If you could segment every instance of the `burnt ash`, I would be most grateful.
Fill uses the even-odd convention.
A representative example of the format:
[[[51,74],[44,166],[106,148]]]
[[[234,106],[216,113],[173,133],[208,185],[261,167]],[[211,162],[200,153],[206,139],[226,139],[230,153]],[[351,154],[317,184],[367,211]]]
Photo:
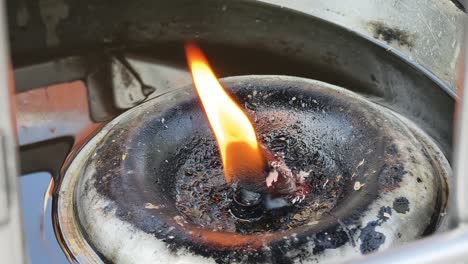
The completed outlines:
[[[334,249],[339,247],[345,244],[350,241],[348,234],[340,227],[333,227],[317,234],[314,240],[315,247],[313,249],[313,254],[318,254],[322,252],[326,249]]]
[[[361,253],[365,254],[370,253],[376,250],[384,243],[385,243],[385,236],[383,233],[375,231],[375,228],[380,225],[378,221],[372,221],[367,224],[362,230],[361,228],[361,233],[359,237],[361,241],[360,249]]]
[[[381,245],[385,243],[386,238],[384,234],[375,230],[379,226],[383,223],[387,221],[389,216],[391,216],[392,212],[390,207],[381,207],[379,211],[377,216],[377,220],[369,222],[361,231],[359,238],[361,240],[360,249],[361,253],[366,254],[370,253],[378,249]]]
[[[393,203],[393,209],[397,212],[403,214],[405,214],[410,211],[409,206],[409,202],[407,198],[403,197],[399,197],[395,199]]]
[[[178,150],[174,156],[176,160],[185,160],[176,174],[176,204],[178,209],[187,221],[205,228],[240,233],[262,233],[266,231],[288,230],[307,222],[319,220],[323,214],[333,209],[341,195],[343,182],[337,181],[335,175],[343,174],[332,159],[314,145],[308,145],[303,139],[300,122],[295,122],[284,128],[273,130],[268,128],[279,126],[285,122],[281,117],[271,118],[276,112],[255,113],[258,136],[275,157],[284,160],[288,167],[296,174],[302,173],[306,176],[305,184],[312,192],[300,203],[278,210],[267,210],[260,221],[250,222],[240,221],[229,212],[234,191],[225,182],[218,149],[214,137],[207,137],[193,136],[190,141]],[[174,164],[172,159],[167,163]]]
[[[405,170],[403,165],[401,164],[387,165],[386,163],[382,169],[379,176],[379,182],[384,186],[387,191],[397,188],[402,181],[404,176],[407,172]]]
[[[405,46],[411,49],[414,45],[414,35],[408,32],[395,27],[390,27],[381,22],[374,21],[369,23],[369,24],[373,31],[373,37],[384,41],[388,43],[396,42],[401,46]]]

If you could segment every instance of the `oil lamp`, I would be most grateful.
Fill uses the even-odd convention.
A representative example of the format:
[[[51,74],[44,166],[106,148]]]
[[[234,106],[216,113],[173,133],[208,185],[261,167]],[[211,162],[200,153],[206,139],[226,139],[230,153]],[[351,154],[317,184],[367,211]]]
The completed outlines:
[[[301,177],[296,177],[283,161],[274,158],[270,151],[259,143],[254,129],[248,117],[219,83],[208,62],[200,50],[194,44],[186,44],[186,52],[188,61],[192,74],[195,87],[204,109],[218,145],[223,166],[226,183],[236,188],[233,199],[234,205],[232,211],[237,216],[241,218],[251,215],[258,217],[261,209],[265,193],[287,197],[293,201],[297,201],[306,194],[306,187],[301,188],[300,193],[297,187],[302,181]],[[285,199],[281,204],[289,204]]]
[[[174,90],[131,109],[110,122],[77,152],[68,162],[56,202],[58,232],[66,249],[78,261],[126,263],[174,262],[229,263],[313,263],[353,257],[384,249],[444,228],[444,215],[447,199],[447,177],[451,171],[448,163],[436,144],[412,122],[380,105],[345,89],[321,82],[289,76],[237,76],[218,80],[200,50],[190,43],[186,48],[189,66],[192,72],[194,85]]]

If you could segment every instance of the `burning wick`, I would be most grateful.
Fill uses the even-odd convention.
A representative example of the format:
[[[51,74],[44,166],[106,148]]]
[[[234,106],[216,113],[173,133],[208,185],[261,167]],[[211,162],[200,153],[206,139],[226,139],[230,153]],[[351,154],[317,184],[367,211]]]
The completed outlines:
[[[185,48],[188,62],[196,89],[217,142],[220,151],[226,182],[232,186],[238,186],[234,200],[242,209],[258,207],[262,202],[265,193],[273,193],[277,195],[288,196],[293,204],[302,199],[305,194],[299,189],[300,195],[296,195],[298,191],[296,178],[282,161],[275,160],[271,154],[258,142],[255,131],[249,119],[239,106],[224,89],[218,81],[207,60],[199,48],[192,44],[187,44]]]

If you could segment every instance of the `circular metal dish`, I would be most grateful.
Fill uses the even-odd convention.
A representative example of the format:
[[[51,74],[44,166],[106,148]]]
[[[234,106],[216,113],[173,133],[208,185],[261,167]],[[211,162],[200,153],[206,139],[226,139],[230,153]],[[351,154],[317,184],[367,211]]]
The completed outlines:
[[[259,97],[257,112],[268,111],[269,107],[286,116],[268,129],[273,130],[300,124],[306,144],[317,144],[339,164],[344,172],[340,177],[345,183],[342,196],[331,212],[314,221],[286,230],[267,232],[263,234],[244,234],[206,229],[187,222],[175,207],[172,195],[173,175],[159,171],[171,153],[187,139],[198,133],[209,136],[209,129],[191,86],[176,90],[147,102],[124,113],[109,123],[82,148],[67,166],[56,201],[57,225],[68,252],[80,263],[107,261],[118,263],[140,263],[201,262],[281,263],[300,260],[304,263],[337,258],[343,259],[379,250],[426,235],[439,229],[447,199],[447,178],[450,173],[450,167],[439,149],[425,133],[403,117],[356,94],[336,86],[312,80],[283,76],[242,76],[222,79],[223,84],[242,104]]]

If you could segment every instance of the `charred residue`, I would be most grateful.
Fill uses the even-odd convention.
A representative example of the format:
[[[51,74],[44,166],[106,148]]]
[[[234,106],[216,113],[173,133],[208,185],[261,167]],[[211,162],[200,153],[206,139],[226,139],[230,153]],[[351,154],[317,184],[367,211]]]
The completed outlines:
[[[377,220],[372,221],[368,223],[362,230],[361,228],[361,233],[359,237],[361,241],[360,249],[361,253],[365,254],[370,253],[376,250],[384,243],[386,238],[384,234],[376,231],[376,227],[381,226],[385,222],[391,217],[392,212],[390,207],[381,207],[377,216]]]
[[[387,42],[388,44],[393,43],[397,43],[401,46],[405,46],[411,49],[414,45],[414,34],[412,34],[407,31],[394,27],[388,26],[381,22],[377,21],[373,21],[368,23],[372,32],[374,38]]]
[[[378,249],[385,241],[385,236],[383,233],[375,231],[375,227],[380,226],[380,221],[372,221],[367,224],[361,231],[361,233],[359,237],[361,241],[360,249],[361,253],[365,254],[370,253]]]
[[[410,211],[409,206],[409,202],[407,198],[403,197],[399,197],[395,199],[393,203],[393,209],[397,212],[403,214],[405,214]]]
[[[317,234],[314,240],[315,246],[313,250],[313,254],[317,254],[322,252],[326,249],[334,249],[339,247],[345,244],[350,240],[346,230],[339,227],[335,227],[326,230]]]
[[[233,196],[232,189],[225,182],[221,163],[216,143],[212,135],[195,135],[176,151],[174,156],[168,159],[168,166],[173,166],[177,160],[185,160],[176,174],[176,205],[178,209],[186,219],[194,224],[214,230],[242,233],[261,233],[266,231],[287,230],[314,221],[319,221],[321,216],[334,208],[343,191],[345,181],[336,176],[345,174],[336,164],[332,158],[313,141],[308,133],[304,133],[301,120],[291,120],[288,110],[278,107],[265,107],[264,99],[274,95],[269,93],[263,94],[259,91],[258,95],[251,93],[244,105],[248,105],[249,113],[254,121],[256,126],[259,139],[275,156],[283,160],[294,173],[304,175],[307,187],[311,190],[313,195],[309,195],[300,203],[278,210],[267,210],[262,220],[254,223],[239,222],[229,211]],[[286,104],[297,105],[303,109],[310,100],[292,97]]]
[[[390,165],[388,164],[384,165],[380,173],[379,178],[379,182],[383,184],[384,188],[388,191],[397,188],[402,181],[405,174],[407,173],[404,168],[403,164],[399,163]]]

